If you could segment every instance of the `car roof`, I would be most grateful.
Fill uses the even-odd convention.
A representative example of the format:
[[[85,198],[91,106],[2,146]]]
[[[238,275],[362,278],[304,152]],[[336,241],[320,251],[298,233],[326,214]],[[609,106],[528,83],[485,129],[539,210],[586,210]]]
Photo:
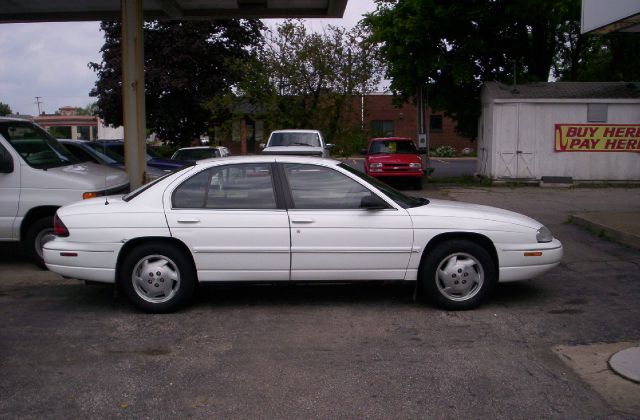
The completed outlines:
[[[211,149],[218,149],[221,147],[215,146],[195,146],[191,147],[186,147],[178,149],[177,151],[188,150],[192,150]]]
[[[281,130],[276,130],[272,131],[272,135],[274,133],[290,133],[294,132],[301,133],[319,133],[319,130],[305,129],[283,129]]]
[[[196,165],[206,164],[210,162],[239,163],[262,163],[274,162],[308,164],[320,164],[324,166],[334,166],[342,163],[338,160],[316,157],[312,157],[289,155],[245,155],[241,156],[230,156],[222,158],[210,158],[196,161]]]

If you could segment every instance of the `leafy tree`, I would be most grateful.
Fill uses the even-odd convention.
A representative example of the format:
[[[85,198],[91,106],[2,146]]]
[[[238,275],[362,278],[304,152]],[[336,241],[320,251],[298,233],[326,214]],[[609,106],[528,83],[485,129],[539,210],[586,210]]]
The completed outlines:
[[[0,116],[4,116],[12,114],[12,111],[9,105],[4,103],[0,102]]]
[[[621,34],[613,35],[610,40],[603,41],[593,36],[579,36],[580,0],[469,0],[461,3],[445,0],[377,0],[377,9],[365,19],[372,31],[372,39],[380,44],[387,63],[387,76],[391,81],[391,89],[401,102],[411,98],[419,87],[427,87],[431,106],[444,112],[456,120],[458,132],[475,139],[477,132],[477,121],[480,114],[480,89],[484,81],[518,82],[547,81],[552,73],[564,80],[609,80],[613,77],[637,77],[638,67],[635,61],[625,67],[618,64],[625,61],[612,57],[630,54],[635,57],[640,54],[636,48],[630,51],[628,45],[619,45],[630,41]]]
[[[86,116],[92,116],[97,114],[98,110],[97,106],[97,102],[92,102],[84,107],[80,107],[76,108],[76,111],[77,115]]]
[[[261,41],[262,23],[256,20],[218,20],[213,22],[189,21],[154,21],[145,23],[144,30],[146,101],[147,125],[163,139],[175,144],[186,145],[205,132],[212,117],[210,109],[204,105],[210,98],[230,91],[235,83],[242,77],[229,62],[250,58]],[[100,24],[105,34],[101,63],[89,63],[89,67],[98,73],[98,80],[90,94],[97,97],[98,114],[110,124],[122,125],[120,22],[106,21]]]
[[[265,46],[258,55],[268,79],[261,82],[270,85],[270,110],[277,128],[320,128],[330,142],[337,142],[339,147],[346,152],[357,147],[349,138],[354,136],[354,124],[360,121],[353,108],[355,98],[372,91],[378,86],[382,76],[382,67],[377,45],[371,42],[366,26],[358,26],[348,31],[342,27],[328,26],[323,33],[309,32],[301,21],[288,20],[267,32]]]

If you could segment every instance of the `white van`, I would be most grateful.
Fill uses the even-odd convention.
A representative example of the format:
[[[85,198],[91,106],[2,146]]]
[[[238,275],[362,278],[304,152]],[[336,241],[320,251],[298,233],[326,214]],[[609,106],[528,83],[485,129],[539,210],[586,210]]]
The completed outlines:
[[[0,241],[20,241],[33,261],[43,267],[42,245],[53,238],[53,217],[58,207],[77,201],[98,196],[127,193],[129,189],[129,179],[124,171],[93,163],[78,163],[71,153],[44,130],[30,121],[8,118],[0,118]]]

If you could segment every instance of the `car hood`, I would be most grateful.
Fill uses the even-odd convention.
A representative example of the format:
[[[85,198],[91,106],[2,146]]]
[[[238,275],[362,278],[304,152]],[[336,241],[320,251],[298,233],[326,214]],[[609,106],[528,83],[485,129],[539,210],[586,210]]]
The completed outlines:
[[[120,169],[116,169],[106,165],[101,165],[90,162],[83,163],[51,168],[46,170],[46,181],[43,182],[42,177],[33,177],[25,176],[23,179],[23,187],[37,188],[81,190],[86,192],[91,191],[98,191],[102,189],[109,189],[125,185],[129,182],[128,175]]]
[[[366,160],[370,163],[378,163],[397,164],[418,163],[422,163],[421,157],[417,155],[407,154],[376,154],[374,155],[368,155]]]
[[[478,227],[478,222],[486,222],[481,225],[488,229],[493,228],[500,230],[504,230],[504,225],[510,225],[528,229],[539,229],[543,224],[527,216],[511,211],[493,207],[454,201],[434,199],[430,199],[428,204],[418,207],[406,209],[414,220],[414,226],[420,228],[431,228],[435,225],[445,228],[460,228],[466,225],[467,220],[470,226]]]
[[[318,146],[315,147],[311,146],[269,146],[264,149],[262,153],[264,154],[281,155],[301,155],[318,156],[322,155],[322,148]]]

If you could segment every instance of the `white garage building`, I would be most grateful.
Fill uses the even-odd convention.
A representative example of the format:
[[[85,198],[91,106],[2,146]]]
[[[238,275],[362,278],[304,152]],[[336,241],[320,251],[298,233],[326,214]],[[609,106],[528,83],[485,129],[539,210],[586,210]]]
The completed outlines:
[[[606,82],[587,83],[571,82],[539,83],[523,85],[507,85],[491,81],[482,87],[482,113],[479,124],[478,153],[478,173],[494,180],[511,181],[543,182],[640,181],[640,83]]]

